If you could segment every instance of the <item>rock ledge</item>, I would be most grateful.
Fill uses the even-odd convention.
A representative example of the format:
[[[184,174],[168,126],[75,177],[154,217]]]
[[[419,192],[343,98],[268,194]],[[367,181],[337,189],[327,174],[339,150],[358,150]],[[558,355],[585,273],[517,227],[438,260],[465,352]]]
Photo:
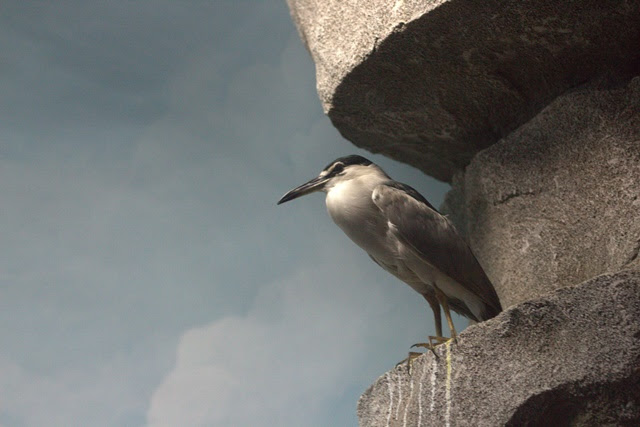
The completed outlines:
[[[437,348],[438,358],[429,353],[415,360],[410,373],[404,364],[390,371],[378,379],[359,399],[358,412],[361,427],[451,425],[461,426],[614,425],[640,425],[640,273],[628,271],[600,276],[574,287],[561,289],[542,297],[514,306],[493,319],[470,327],[461,334],[458,343]]]

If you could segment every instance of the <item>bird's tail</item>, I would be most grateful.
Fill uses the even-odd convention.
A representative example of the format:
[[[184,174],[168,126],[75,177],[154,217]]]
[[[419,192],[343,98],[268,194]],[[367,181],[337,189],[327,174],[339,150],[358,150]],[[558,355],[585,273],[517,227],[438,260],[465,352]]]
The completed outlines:
[[[486,278],[487,284],[485,288],[491,290],[485,303],[484,310],[482,314],[482,321],[490,319],[498,315],[503,309],[494,287],[491,283],[488,278]]]

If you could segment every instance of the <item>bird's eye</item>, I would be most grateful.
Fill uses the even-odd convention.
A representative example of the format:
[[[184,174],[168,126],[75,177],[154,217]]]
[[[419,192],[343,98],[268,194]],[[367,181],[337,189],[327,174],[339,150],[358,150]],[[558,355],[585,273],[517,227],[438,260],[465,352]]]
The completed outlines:
[[[341,173],[344,169],[344,165],[341,163],[336,163],[332,169],[331,171],[331,175],[336,175]]]

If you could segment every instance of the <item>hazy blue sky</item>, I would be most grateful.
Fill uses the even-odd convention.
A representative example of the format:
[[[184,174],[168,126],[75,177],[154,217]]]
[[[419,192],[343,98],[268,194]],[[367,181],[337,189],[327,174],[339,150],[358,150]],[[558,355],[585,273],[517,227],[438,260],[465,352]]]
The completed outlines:
[[[409,346],[433,332],[431,313],[421,297],[373,264],[329,219],[319,193],[276,207],[282,193],[316,175],[331,159],[351,153],[363,154],[382,165],[395,178],[409,183],[438,205],[447,187],[406,166],[363,152],[342,139],[323,115],[315,91],[314,65],[297,35],[284,1],[62,0],[54,1],[2,1],[0,22],[0,426],[301,426],[356,425],[356,399],[373,381],[405,356]]]

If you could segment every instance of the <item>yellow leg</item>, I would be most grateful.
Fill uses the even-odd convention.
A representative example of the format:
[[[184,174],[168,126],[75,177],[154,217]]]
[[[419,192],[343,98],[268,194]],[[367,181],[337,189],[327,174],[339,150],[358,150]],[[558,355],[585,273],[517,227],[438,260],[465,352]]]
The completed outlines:
[[[434,350],[436,345],[438,345],[448,341],[448,338],[443,337],[442,330],[442,324],[439,298],[435,292],[433,293],[426,293],[422,295],[429,304],[433,312],[435,322],[436,336],[428,336],[428,343],[417,343],[411,346],[411,348],[422,347],[431,350],[436,357],[438,357]],[[410,360],[418,356],[412,356],[412,355],[421,353],[410,353],[409,358],[404,360]],[[432,288],[436,289],[435,286]]]
[[[435,322],[436,336],[438,337],[442,337],[442,324],[441,317],[440,304],[437,297],[432,293],[425,293],[427,294],[422,294],[425,299],[429,304],[433,312]]]
[[[440,289],[434,286],[436,296],[438,300],[442,306],[451,334],[451,339],[457,342],[457,334],[451,316],[448,304],[447,297]]]
[[[428,336],[428,343],[417,343],[411,346],[411,348],[422,347],[431,350],[436,357],[438,357],[435,351],[435,347],[440,344],[445,343],[452,339],[457,342],[457,333],[451,317],[450,310],[448,304],[447,296],[439,289],[435,286],[433,286],[435,291],[434,294],[423,294],[423,296],[427,301],[431,307],[434,314],[436,332],[436,336]],[[451,338],[442,337],[442,325],[440,313],[440,306],[442,306],[451,334]],[[422,353],[410,352],[408,357],[396,365],[397,366],[405,362],[406,361],[410,372],[411,366],[411,362]]]

